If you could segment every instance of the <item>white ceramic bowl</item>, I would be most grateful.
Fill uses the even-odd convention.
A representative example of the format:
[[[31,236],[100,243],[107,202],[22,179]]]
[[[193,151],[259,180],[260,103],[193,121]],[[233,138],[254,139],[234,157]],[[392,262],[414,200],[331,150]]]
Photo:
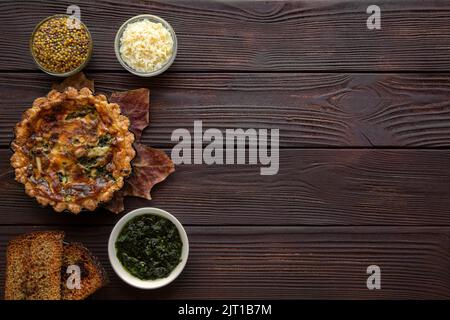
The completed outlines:
[[[149,207],[145,207],[131,211],[119,220],[114,227],[109,237],[108,252],[110,262],[116,274],[124,281],[130,285],[142,289],[156,289],[167,285],[177,278],[183,270],[187,262],[189,251],[189,244],[186,232],[180,222],[171,214],[161,209]],[[123,266],[117,257],[115,244],[116,240],[125,224],[133,218],[142,215],[147,215],[145,214],[156,215],[165,218],[172,222],[178,230],[181,240],[183,244],[181,256],[181,261],[170,274],[168,277],[154,280],[142,280],[129,273]]]
[[[158,16],[147,14],[143,14],[141,15],[135,16],[124,22],[117,32],[116,34],[114,46],[116,56],[120,64],[129,72],[138,76],[145,77],[152,77],[160,74],[167,70],[173,63],[175,59],[177,52],[177,38],[174,30],[170,24],[165,20]],[[155,23],[160,23],[168,30],[172,37],[173,41],[173,50],[172,55],[164,65],[159,69],[149,72],[143,72],[135,70],[124,61],[120,53],[120,42],[122,35],[126,28],[128,24],[145,19]]]

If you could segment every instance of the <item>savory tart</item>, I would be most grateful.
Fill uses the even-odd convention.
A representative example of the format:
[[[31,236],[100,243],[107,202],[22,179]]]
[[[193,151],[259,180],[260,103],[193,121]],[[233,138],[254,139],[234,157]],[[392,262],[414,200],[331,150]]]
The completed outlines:
[[[50,205],[58,212],[65,210],[77,213],[83,209],[94,210],[101,203],[109,201],[113,196],[114,192],[122,188],[125,179],[131,172],[131,161],[136,154],[133,148],[134,136],[129,130],[130,120],[122,114],[118,104],[108,102],[104,95],[93,95],[89,88],[76,89],[69,87],[63,93],[53,90],[45,97],[36,99],[32,107],[25,112],[21,122],[17,124],[15,131],[15,139],[12,143],[13,155],[10,162],[15,169],[16,180],[25,185],[25,190],[28,195],[35,198],[42,205]]]

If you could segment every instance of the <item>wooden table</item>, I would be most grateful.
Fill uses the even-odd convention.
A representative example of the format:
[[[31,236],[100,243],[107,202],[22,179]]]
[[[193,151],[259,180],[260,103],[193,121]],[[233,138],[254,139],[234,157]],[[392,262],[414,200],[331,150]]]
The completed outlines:
[[[169,137],[175,128],[192,128],[194,120],[202,120],[205,128],[280,128],[280,172],[272,176],[259,176],[259,165],[179,165],[173,175],[155,188],[152,201],[133,199],[126,202],[127,211],[144,206],[155,206],[173,213],[186,226],[191,246],[190,258],[182,276],[168,287],[155,291],[140,291],[127,286],[114,275],[107,258],[107,240],[112,227],[120,217],[102,210],[77,216],[57,213],[37,205],[14,180],[9,161],[13,127],[35,98],[46,94],[55,79],[38,70],[29,54],[28,41],[33,27],[46,16],[64,12],[73,1],[0,1],[0,259],[0,282],[4,283],[5,251],[8,240],[19,234],[35,230],[62,229],[70,241],[81,241],[100,258],[110,278],[110,284],[95,294],[92,299],[217,298],[350,298],[354,299],[403,298],[450,298],[450,1],[375,1],[381,8],[382,30],[368,30],[366,9],[373,1],[237,1],[231,2],[130,0],[127,5],[118,0],[75,1],[81,8],[81,16],[94,37],[94,55],[86,70],[100,92],[146,87],[151,88],[151,124],[143,136],[144,143],[170,151],[174,144]],[[138,78],[125,71],[114,56],[113,44],[116,30],[128,18],[141,13],[152,13],[167,19],[176,31],[180,45],[176,61],[169,71],[153,79]],[[366,268],[373,263],[381,267],[381,290],[368,290]]]

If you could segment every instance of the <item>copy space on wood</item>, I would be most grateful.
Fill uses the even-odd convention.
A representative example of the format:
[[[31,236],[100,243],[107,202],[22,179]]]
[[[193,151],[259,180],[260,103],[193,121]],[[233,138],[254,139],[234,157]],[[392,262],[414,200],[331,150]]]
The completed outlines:
[[[123,70],[115,56],[113,46],[116,33],[121,24],[133,16],[147,12],[160,16],[168,21],[175,28],[179,44],[178,56],[171,70],[182,71],[259,71],[326,70],[401,71],[405,70],[426,71],[433,70],[437,71],[450,70],[450,28],[448,22],[450,18],[450,3],[444,0],[426,2],[417,0],[403,1],[380,0],[375,3],[382,9],[381,30],[367,30],[366,21],[370,15],[366,13],[367,7],[373,3],[358,0],[342,1],[178,1],[165,2],[131,0],[125,6],[121,0],[107,1],[94,1],[85,0],[76,2],[81,9],[81,18],[92,34],[94,45],[94,55],[87,68],[99,70]],[[46,0],[38,3],[31,1],[0,1],[0,19],[7,28],[3,28],[0,55],[0,70],[38,70],[28,53],[29,38],[35,25],[49,15],[65,13],[71,2]],[[16,16],[13,12],[20,12],[20,20]]]
[[[313,298],[424,299],[449,299],[450,263],[448,258],[450,229],[446,227],[437,228],[391,227],[331,227],[327,228],[283,227],[187,227],[190,241],[190,256],[184,271],[180,277],[168,287],[154,291],[133,289],[118,278],[110,266],[107,254],[107,243],[111,227],[86,226],[82,228],[65,226],[66,240],[81,242],[97,256],[105,268],[110,281],[108,285],[93,295],[92,299],[148,299],[175,298],[179,299],[238,298],[248,299]],[[3,261],[7,242],[16,235],[25,232],[51,229],[58,230],[58,226],[46,227],[0,226],[0,261]],[[367,266],[374,264],[381,268],[381,290],[367,290]],[[0,284],[4,283],[5,265],[0,263]]]
[[[150,126],[145,130],[142,140],[146,144],[157,147],[169,147],[175,144],[171,139],[172,131],[178,128],[186,128],[192,131],[194,120],[202,120],[204,129],[215,128],[223,130],[229,128],[280,129],[280,147],[426,147],[450,147],[450,74],[304,74],[296,73],[264,74],[208,73],[204,74],[170,73],[154,79],[141,79],[130,74],[114,73],[87,73],[95,82],[97,92],[105,93],[142,87],[148,87],[151,91]],[[20,120],[22,112],[31,106],[34,99],[46,94],[55,78],[43,74],[8,73],[0,75],[0,146],[8,147],[12,139],[14,125]]]
[[[281,149],[280,154],[280,171],[276,176],[261,176],[257,165],[179,165],[171,176],[152,190],[153,200],[128,198],[125,204],[127,211],[141,207],[154,206],[167,210],[178,217],[182,223],[200,225],[412,225],[450,225],[450,216],[446,208],[450,207],[448,192],[450,188],[450,173],[448,169],[450,150],[378,150],[364,149],[358,150],[338,149]],[[22,185],[14,181],[14,174],[9,165],[10,151],[0,149],[0,188],[2,192],[0,199],[0,218],[3,224],[32,224],[65,225],[114,224],[121,216],[100,210],[94,213],[85,212],[76,217],[68,213],[56,213],[50,208],[39,208],[35,201],[25,195]]]

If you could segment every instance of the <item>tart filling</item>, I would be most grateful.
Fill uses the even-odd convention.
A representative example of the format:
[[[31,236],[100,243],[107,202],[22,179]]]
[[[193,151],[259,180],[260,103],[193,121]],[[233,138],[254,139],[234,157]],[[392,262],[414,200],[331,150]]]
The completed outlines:
[[[68,210],[76,214],[83,209],[95,210],[100,202],[108,202],[113,196],[114,192],[122,188],[125,179],[131,172],[131,161],[135,155],[133,147],[134,136],[129,130],[130,120],[122,114],[118,104],[108,102],[105,96],[101,95],[94,96],[89,89],[84,88],[79,91],[70,87],[62,93],[53,90],[46,97],[36,99],[32,107],[25,112],[22,121],[17,124],[15,131],[16,137],[12,144],[13,154],[10,162],[15,169],[16,180],[24,184],[26,193],[43,205],[50,205],[57,211]]]

